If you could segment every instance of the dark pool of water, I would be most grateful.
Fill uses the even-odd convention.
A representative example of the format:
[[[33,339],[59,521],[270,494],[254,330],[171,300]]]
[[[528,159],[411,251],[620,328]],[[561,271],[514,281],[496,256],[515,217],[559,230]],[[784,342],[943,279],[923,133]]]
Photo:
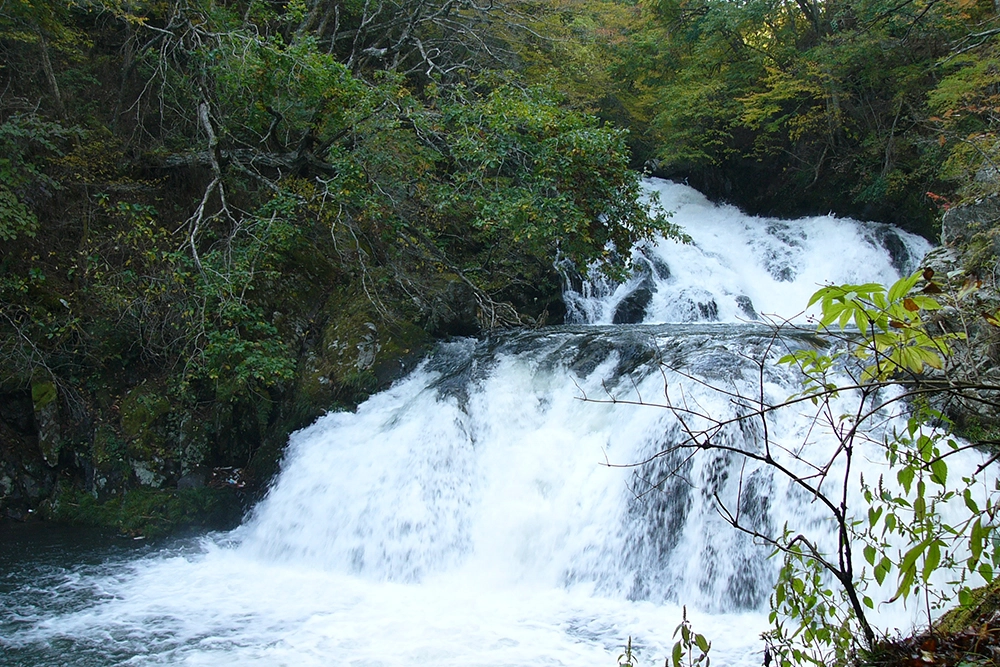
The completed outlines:
[[[124,664],[133,656],[112,650],[98,636],[81,641],[79,637],[54,638],[49,632],[46,641],[31,641],[32,630],[52,617],[88,608],[108,596],[96,582],[126,568],[127,563],[170,547],[170,543],[139,541],[94,529],[75,528],[38,522],[23,524],[0,523],[0,667],[101,667]]]

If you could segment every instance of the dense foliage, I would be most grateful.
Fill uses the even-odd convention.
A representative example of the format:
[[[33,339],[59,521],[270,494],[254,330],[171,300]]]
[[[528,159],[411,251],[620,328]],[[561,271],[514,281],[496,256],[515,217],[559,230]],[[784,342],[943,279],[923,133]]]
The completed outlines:
[[[512,71],[531,28],[527,5],[465,2],[266,3],[205,0],[156,2],[14,0],[0,6],[0,48],[3,52],[0,145],[0,392],[9,397],[35,387],[34,412],[42,410],[37,396],[55,396],[56,421],[46,461],[90,459],[121,440],[134,458],[177,459],[176,439],[201,442],[179,465],[148,478],[168,483],[202,461],[243,465],[254,445],[205,453],[220,438],[259,444],[268,428],[279,441],[295,422],[280,422],[275,410],[323,347],[363,345],[322,339],[326,323],[351,320],[353,340],[363,328],[394,331],[396,347],[410,349],[424,340],[414,326],[436,335],[528,322],[556,306],[560,279],[551,266],[558,257],[584,271],[596,259],[612,270],[628,257],[611,251],[670,227],[639,203],[638,175],[630,170],[624,133],[567,104],[563,96]],[[310,379],[339,389],[311,398],[306,414],[372,389],[371,358],[344,372]],[[139,444],[158,422],[163,427],[158,443]],[[133,476],[127,465],[116,473],[124,482]]]
[[[650,159],[661,174],[687,178],[704,190],[754,210],[785,214],[832,211],[891,222],[929,235],[943,206],[960,198],[995,190],[995,110],[997,13],[993,3],[964,0],[842,0],[835,2],[756,0],[651,0],[639,4],[630,23],[609,23],[622,27],[601,45],[608,54],[605,77],[599,77],[602,113],[630,124],[640,160]]]

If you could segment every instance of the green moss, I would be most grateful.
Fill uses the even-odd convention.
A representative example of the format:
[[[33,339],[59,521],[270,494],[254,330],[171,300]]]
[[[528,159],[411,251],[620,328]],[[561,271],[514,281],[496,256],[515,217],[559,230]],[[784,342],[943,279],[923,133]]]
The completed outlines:
[[[369,370],[363,370],[349,369],[340,379],[340,392],[347,398],[356,397],[359,399],[376,391],[378,387],[378,380],[375,374]]]
[[[101,424],[95,430],[92,451],[92,459],[95,466],[100,468],[119,467],[123,466],[127,468],[124,458],[126,454],[126,444],[112,427],[106,424]]]
[[[993,422],[989,422],[977,416],[970,415],[966,417],[956,429],[956,435],[972,442],[993,442],[1000,441],[1000,424]]]
[[[978,275],[993,271],[997,264],[997,251],[1000,246],[1000,229],[994,228],[975,234],[969,241],[963,250],[963,267],[967,274]]]
[[[31,386],[32,399],[36,412],[55,401],[57,397],[57,390],[54,382],[34,382]]]
[[[120,415],[121,432],[126,446],[124,452],[117,451],[116,443],[105,442],[116,450],[112,455],[120,453],[141,484],[149,486],[160,486],[173,477],[176,467],[175,463],[183,453],[178,446],[182,439],[177,432],[173,407],[165,389],[158,383],[150,381],[141,384],[128,392],[121,402]],[[178,412],[183,412],[192,406],[185,406]],[[121,479],[127,479],[130,475],[126,473]]]
[[[242,509],[234,490],[209,488],[174,490],[162,490],[139,488],[102,502],[90,495],[76,490],[63,490],[52,505],[49,518],[66,523],[112,528],[124,534],[135,536],[156,537],[191,529],[221,529],[236,526],[242,515]]]
[[[362,289],[344,288],[333,294],[317,320],[324,323],[321,336],[300,365],[299,376],[295,389],[297,400],[315,406],[321,411],[337,403],[355,404],[386,385],[407,369],[407,360],[421,356],[431,344],[431,336],[422,328],[401,317],[389,317],[377,311]]]
[[[155,385],[144,383],[128,392],[121,405],[121,421],[124,432],[127,436],[135,437],[145,432],[161,417],[167,414],[170,410],[170,402]]]
[[[1000,579],[995,579],[992,583],[973,590],[970,604],[956,606],[944,614],[935,625],[935,629],[942,633],[958,633],[970,627],[991,621],[1000,610]]]

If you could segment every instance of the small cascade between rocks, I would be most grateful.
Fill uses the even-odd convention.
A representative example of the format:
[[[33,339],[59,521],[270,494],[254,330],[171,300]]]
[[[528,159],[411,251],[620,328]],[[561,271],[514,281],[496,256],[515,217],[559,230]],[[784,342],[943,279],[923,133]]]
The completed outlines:
[[[689,186],[650,178],[646,188],[657,195],[662,206],[693,240],[690,244],[671,241],[640,245],[632,250],[635,269],[631,278],[622,285],[599,279],[584,284],[578,279],[568,279],[565,297],[571,321],[592,324],[707,322],[753,322],[768,314],[793,319],[804,309],[812,293],[823,284],[886,282],[913,271],[930,246],[925,240],[885,224],[859,222],[830,215],[791,221],[747,216],[734,207],[715,205]]]
[[[754,540],[731,529],[716,510],[718,500],[740,505],[748,522],[761,531],[778,531],[786,523],[822,534],[829,529],[817,508],[779,477],[720,451],[688,459],[683,452],[664,453],[685,434],[674,412],[648,404],[663,403],[665,391],[722,419],[739,408],[711,386],[764,393],[776,402],[798,391],[797,377],[770,361],[759,367],[753,360],[778,358],[769,319],[801,319],[810,294],[824,283],[891,281],[915,269],[928,243],[889,227],[826,216],[795,221],[755,218],[709,201],[687,186],[650,179],[648,187],[694,242],[660,241],[632,249],[636,270],[626,283],[568,281],[566,296],[571,324],[442,343],[414,373],[349,413],[330,413],[292,436],[283,466],[269,493],[238,530],[134,558],[51,572],[55,595],[8,592],[0,645],[22,665],[177,665],[536,666],[613,667],[629,636],[643,664],[663,663],[684,604],[695,629],[713,640],[713,665],[761,665],[768,597],[778,566]],[[775,417],[772,436],[790,444],[806,441],[811,422],[791,413]],[[723,436],[751,448],[764,436],[747,422]],[[782,339],[782,347],[813,344],[805,334]],[[821,437],[810,435],[811,447],[827,447]]]

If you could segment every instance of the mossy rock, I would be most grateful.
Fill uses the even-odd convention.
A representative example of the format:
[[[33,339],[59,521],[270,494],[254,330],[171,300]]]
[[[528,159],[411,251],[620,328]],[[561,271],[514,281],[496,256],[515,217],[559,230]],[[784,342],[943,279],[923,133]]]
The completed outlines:
[[[975,626],[979,626],[985,623],[992,622],[1000,611],[1000,579],[996,579],[989,584],[971,591],[971,601],[965,605],[960,605],[951,609],[939,618],[935,625],[935,630],[942,633],[958,633]]]
[[[315,343],[304,357],[296,387],[297,400],[326,408],[334,404],[354,404],[387,385],[415,366],[429,348],[433,338],[424,329],[404,319],[388,318],[378,312],[362,290],[343,289],[331,298],[318,319],[325,323]]]
[[[110,493],[119,491],[124,488],[131,474],[131,468],[128,461],[127,444],[118,431],[109,424],[99,424],[95,430],[90,455],[93,468],[92,491],[100,497],[105,497]]]
[[[430,294],[424,309],[424,328],[434,337],[455,336],[471,336],[479,333],[478,308],[473,289],[455,274],[442,274],[434,291]]]
[[[95,433],[95,465],[114,456],[131,470],[128,475],[144,486],[168,486],[186,471],[203,463],[207,443],[218,428],[212,428],[218,420],[214,414],[205,414],[189,402],[175,407],[176,399],[172,399],[162,384],[149,380],[129,391],[120,403],[121,440],[125,443],[124,452],[108,431]],[[225,411],[226,404],[214,403],[210,412]]]
[[[962,415],[966,417],[956,424],[955,434],[973,443],[980,442],[992,443],[1000,442],[1000,415],[990,414],[988,419],[978,415]],[[991,445],[985,448],[992,452],[998,451],[995,445]]]
[[[216,430],[210,428],[213,420],[204,418],[197,410],[188,410],[171,414],[171,432],[174,448],[174,455],[179,462],[181,476],[204,464],[209,455],[210,445]]]
[[[6,422],[0,419],[0,521],[9,518],[16,520],[24,520],[31,518],[33,510],[38,507],[39,502],[51,492],[58,473],[45,463],[39,450],[32,437],[19,432]]]
[[[240,499],[234,490],[209,488],[160,490],[139,487],[102,502],[90,495],[77,490],[65,490],[56,496],[48,511],[47,518],[67,523],[112,528],[126,535],[149,537],[157,537],[189,530],[226,529],[234,527],[242,519],[243,511]]]
[[[1000,252],[1000,228],[991,228],[975,234],[962,248],[963,260],[963,267],[966,273],[973,275],[991,275],[997,267],[998,259]]]
[[[121,403],[121,423],[125,435],[131,438],[137,438],[148,432],[158,420],[169,413],[171,405],[162,388],[152,383],[144,382],[127,393]]]
[[[58,395],[56,385],[50,381],[32,382],[31,389],[32,401],[36,411],[44,408],[55,401]]]
[[[95,467],[106,470],[127,468],[126,458],[127,448],[126,443],[119,433],[109,424],[101,424],[95,429],[92,450],[92,461]]]
[[[960,244],[993,227],[1000,218],[1000,196],[993,194],[974,201],[969,202],[953,207],[946,211],[942,218],[941,241],[943,245],[952,244]]]
[[[59,453],[63,445],[63,441],[60,416],[58,406],[58,391],[56,386],[51,380],[31,382],[31,392],[35,421],[37,425],[38,446],[47,465],[54,468],[58,463]]]

